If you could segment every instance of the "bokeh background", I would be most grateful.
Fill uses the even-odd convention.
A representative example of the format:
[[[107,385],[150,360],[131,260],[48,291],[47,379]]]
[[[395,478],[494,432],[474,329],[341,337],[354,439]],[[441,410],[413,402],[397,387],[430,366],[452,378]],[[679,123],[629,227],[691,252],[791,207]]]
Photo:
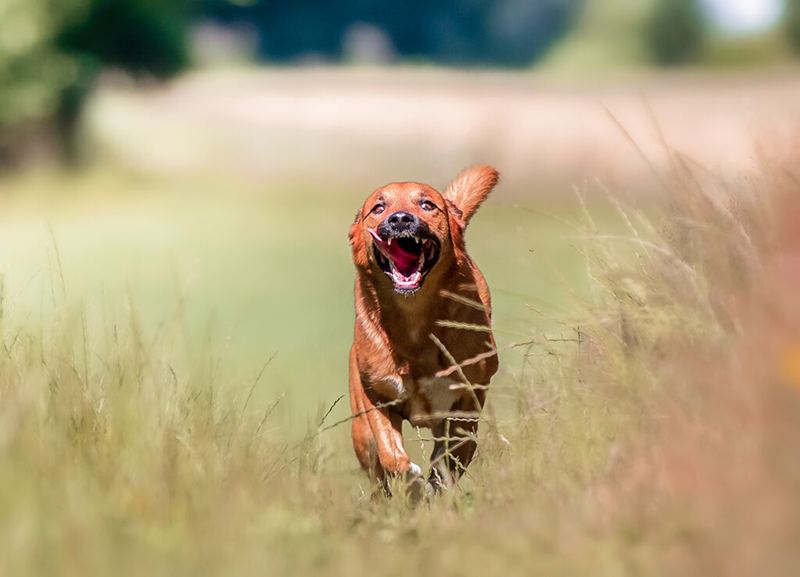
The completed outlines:
[[[605,189],[643,199],[659,194],[653,170],[666,163],[665,142],[711,172],[746,174],[770,148],[781,148],[800,118],[800,3],[795,0],[446,0],[421,2],[205,0],[1,0],[0,5],[0,263],[4,284],[6,318],[46,320],[62,304],[85,306],[90,325],[98,331],[134,309],[150,331],[179,314],[197,357],[209,356],[236,388],[275,355],[255,394],[264,401],[284,395],[282,426],[304,428],[310,416],[346,391],[347,354],[352,326],[351,268],[346,232],[356,209],[371,190],[392,180],[417,180],[441,187],[470,163],[492,163],[502,172],[503,182],[470,229],[469,245],[493,287],[500,344],[510,344],[533,322],[550,329],[549,321],[530,317],[530,306],[549,313],[569,310],[570,299],[586,290],[585,266],[569,229],[558,220],[576,210],[575,190],[602,197]]]
[[[532,575],[795,575],[800,561],[800,308],[800,195],[800,0],[171,0],[0,0],[0,575]],[[353,329],[353,270],[346,232],[368,193],[390,181],[418,180],[440,188],[474,162],[496,165],[502,181],[469,226],[467,246],[489,281],[501,364],[481,419],[478,456],[456,488],[415,507],[398,478],[392,499],[383,499],[359,469],[350,448],[346,367]],[[432,444],[426,432],[406,427],[406,444],[413,461],[425,466]]]

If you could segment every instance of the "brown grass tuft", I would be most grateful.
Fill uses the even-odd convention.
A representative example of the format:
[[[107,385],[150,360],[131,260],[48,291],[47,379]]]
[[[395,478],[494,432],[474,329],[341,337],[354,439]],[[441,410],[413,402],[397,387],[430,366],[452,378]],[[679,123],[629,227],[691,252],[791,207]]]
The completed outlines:
[[[643,416],[640,428],[597,489],[603,528],[623,532],[650,551],[653,564],[672,574],[789,574],[800,560],[800,391],[797,376],[800,324],[800,189],[792,175],[768,170],[755,178],[730,184],[705,172],[674,153],[669,209],[656,227],[639,213],[618,205],[622,217],[630,226],[634,257],[609,241],[593,243],[593,275],[601,288],[601,304],[592,310],[594,325],[588,329],[592,354],[582,362],[583,377],[633,391]]]

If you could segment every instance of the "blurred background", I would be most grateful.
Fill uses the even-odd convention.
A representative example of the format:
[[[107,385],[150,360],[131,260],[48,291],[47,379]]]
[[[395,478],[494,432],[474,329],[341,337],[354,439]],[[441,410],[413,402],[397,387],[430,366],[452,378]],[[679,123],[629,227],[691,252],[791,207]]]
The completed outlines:
[[[154,332],[162,321],[177,316],[193,342],[193,355],[210,356],[238,386],[276,353],[257,394],[270,399],[286,394],[284,421],[306,428],[308,414],[346,392],[347,356],[352,330],[352,268],[346,236],[353,214],[370,191],[392,180],[419,180],[440,188],[471,163],[491,163],[501,171],[503,182],[470,228],[469,247],[493,288],[500,345],[515,341],[533,321],[553,329],[532,312],[564,312],[586,288],[584,263],[562,218],[575,211],[575,190],[602,196],[604,190],[645,198],[658,197],[666,143],[711,172],[746,175],[772,153],[781,154],[800,117],[800,0],[416,0],[403,2],[292,0],[0,0],[0,255],[5,317],[41,322],[61,305],[80,306],[99,335],[132,310]]]

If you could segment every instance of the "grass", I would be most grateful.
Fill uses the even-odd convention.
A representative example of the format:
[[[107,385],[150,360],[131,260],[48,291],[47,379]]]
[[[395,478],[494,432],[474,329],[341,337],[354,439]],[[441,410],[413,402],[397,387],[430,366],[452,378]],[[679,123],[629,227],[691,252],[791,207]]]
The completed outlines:
[[[47,175],[30,175],[5,183],[6,196],[0,202],[0,239],[6,283],[7,313],[21,319],[33,311],[32,321],[44,323],[54,308],[51,279],[61,280],[52,267],[56,243],[64,278],[65,296],[56,290],[56,306],[83,306],[95,333],[133,307],[149,330],[178,313],[195,354],[211,354],[222,371],[241,381],[249,381],[269,358],[276,354],[254,396],[263,403],[287,395],[276,415],[281,425],[304,433],[318,409],[346,391],[347,363],[353,324],[352,286],[354,277],[347,239],[348,226],[370,189],[334,190],[312,183],[290,183],[260,191],[255,185],[220,179],[161,181],[101,170],[65,180]],[[529,331],[528,318],[543,322],[525,308],[526,303],[549,312],[564,309],[563,287],[586,290],[581,257],[569,242],[570,229],[515,205],[533,205],[524,191],[501,191],[474,221],[468,240],[471,250],[494,288],[497,328],[506,332],[506,344]],[[344,403],[332,416],[337,419],[348,414]],[[559,275],[537,274],[534,269],[559,270]]]
[[[570,226],[528,214],[497,195],[475,220],[467,241],[494,290],[499,342],[506,348],[482,426],[479,456],[457,489],[424,504],[376,496],[354,464],[345,425],[321,431],[349,413],[341,403],[328,410],[345,387],[344,361],[350,337],[350,269],[344,232],[363,193],[311,193],[306,187],[262,192],[244,185],[221,196],[218,183],[153,183],[100,174],[80,177],[53,194],[51,178],[11,182],[0,229],[5,261],[0,361],[0,570],[1,574],[387,574],[754,574],[788,574],[797,563],[800,381],[795,373],[798,313],[795,297],[797,189],[781,169],[766,168],[760,180],[744,183],[716,183],[682,167],[676,155],[670,206],[647,216],[612,200],[606,210],[575,204]],[[102,201],[107,186],[121,187],[112,206]],[[44,214],[53,228],[36,231],[31,225]],[[218,318],[204,338],[209,310]]]

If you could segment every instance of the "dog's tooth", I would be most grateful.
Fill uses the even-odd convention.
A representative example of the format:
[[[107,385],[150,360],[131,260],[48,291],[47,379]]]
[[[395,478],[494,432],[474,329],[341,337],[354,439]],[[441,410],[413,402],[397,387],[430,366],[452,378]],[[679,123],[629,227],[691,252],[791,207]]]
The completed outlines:
[[[391,236],[388,240],[387,244],[390,246],[391,246],[393,239]]]

